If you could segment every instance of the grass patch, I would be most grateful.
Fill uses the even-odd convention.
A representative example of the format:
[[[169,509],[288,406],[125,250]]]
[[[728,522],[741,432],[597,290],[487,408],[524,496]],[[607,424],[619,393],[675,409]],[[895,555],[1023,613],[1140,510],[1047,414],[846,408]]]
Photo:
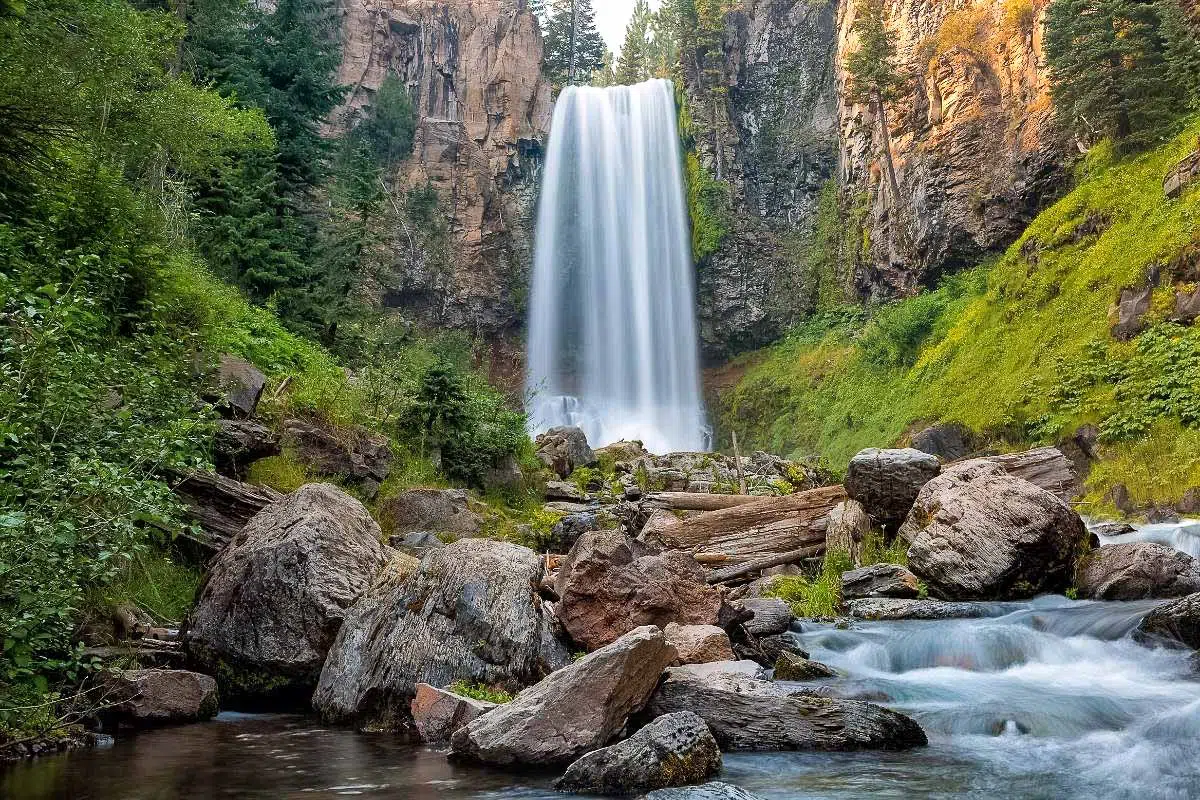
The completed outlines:
[[[267,457],[253,462],[247,470],[246,482],[252,485],[267,487],[284,494],[288,494],[295,491],[311,481],[305,464],[285,453],[278,456]]]
[[[106,605],[115,606],[124,602],[129,602],[148,612],[160,622],[180,623],[191,609],[203,576],[200,570],[189,566],[165,553],[154,551],[135,555],[124,574],[105,590]]]
[[[509,703],[514,699],[514,695],[499,687],[467,682],[461,680],[453,683],[448,689],[452,693],[477,700],[501,705]]]
[[[850,313],[823,315],[804,324],[778,345],[744,357],[747,367],[741,382],[719,398],[720,431],[737,431],[745,446],[799,457],[815,453],[841,469],[860,448],[895,444],[914,426],[940,421],[958,421],[986,435],[1000,450],[1054,442],[1086,422],[1099,426],[1110,468],[1101,467],[1091,480],[1092,493],[1102,493],[1115,480],[1128,483],[1134,496],[1173,501],[1197,482],[1196,463],[1179,442],[1194,442],[1200,407],[1200,332],[1166,321],[1166,300],[1158,297],[1148,319],[1153,324],[1132,343],[1111,340],[1109,311],[1122,287],[1142,284],[1152,266],[1165,265],[1200,238],[1200,192],[1193,189],[1174,202],[1164,198],[1161,178],[1195,147],[1200,121],[1193,121],[1183,135],[1157,150],[1120,160],[1109,147],[1097,146],[1079,168],[1076,188],[1041,214],[1003,256],[972,271],[946,279],[936,290],[871,311],[865,320]],[[1133,459],[1145,457],[1153,467],[1134,469]]]
[[[776,579],[770,591],[764,596],[780,598],[788,602],[795,616],[801,618],[832,618],[839,614],[841,578],[842,573],[854,567],[847,554],[841,553],[831,553],[823,560],[820,572],[815,577],[793,576]]]

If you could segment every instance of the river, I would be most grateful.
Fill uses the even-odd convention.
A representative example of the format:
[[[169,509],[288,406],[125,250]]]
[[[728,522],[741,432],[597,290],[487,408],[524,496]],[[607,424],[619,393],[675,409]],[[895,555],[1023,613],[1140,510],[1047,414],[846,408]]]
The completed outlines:
[[[994,617],[968,620],[858,623],[851,629],[807,623],[794,635],[814,658],[838,668],[844,677],[815,685],[824,693],[881,701],[916,718],[930,735],[930,747],[908,753],[825,753],[727,754],[723,779],[771,800],[810,798],[1124,798],[1177,800],[1200,797],[1200,682],[1187,652],[1141,648],[1127,634],[1156,602],[1093,603],[1048,596],[1029,603],[988,606]],[[0,778],[0,797],[22,800],[69,798],[140,800],[243,797],[308,798],[351,796],[421,800],[428,798],[552,798],[551,775],[519,775],[451,765],[435,749],[406,747],[387,737],[327,728],[306,717],[226,714],[209,723],[145,733],[102,749],[39,759],[13,767]]]

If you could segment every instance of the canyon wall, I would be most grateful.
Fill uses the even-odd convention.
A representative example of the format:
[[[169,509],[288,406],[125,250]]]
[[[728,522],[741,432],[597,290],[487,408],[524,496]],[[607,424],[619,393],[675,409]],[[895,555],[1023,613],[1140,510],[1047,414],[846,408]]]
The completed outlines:
[[[398,258],[397,272],[380,290],[383,301],[425,324],[464,330],[491,341],[511,340],[522,323],[528,279],[537,170],[552,111],[551,85],[541,77],[542,39],[526,0],[340,0],[343,58],[337,80],[351,89],[345,105],[333,118],[335,124],[369,103],[388,73],[399,77],[410,90],[418,120],[413,157],[404,164],[399,182],[402,187],[434,186],[450,225],[448,259]]]
[[[865,206],[865,257],[859,258],[856,278],[860,292],[865,298],[909,294],[947,273],[976,263],[988,253],[1006,247],[1064,184],[1064,165],[1070,162],[1069,146],[1053,129],[1042,39],[1045,0],[982,0],[966,5],[951,0],[885,0],[886,24],[897,46],[898,64],[912,76],[900,98],[888,105],[892,150],[900,188],[900,203],[891,209],[887,191],[880,191],[882,139],[877,121],[867,106],[844,102],[840,111],[839,181],[844,206]],[[857,45],[854,2],[843,0],[838,16],[837,55],[839,97],[846,97],[846,57]]]

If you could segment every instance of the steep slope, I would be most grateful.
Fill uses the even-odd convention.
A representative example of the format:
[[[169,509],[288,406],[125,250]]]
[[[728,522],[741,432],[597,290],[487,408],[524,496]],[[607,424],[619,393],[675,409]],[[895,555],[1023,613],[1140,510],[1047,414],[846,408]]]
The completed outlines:
[[[786,342],[743,359],[744,377],[719,397],[722,435],[736,430],[743,441],[778,452],[816,452],[841,465],[861,447],[901,441],[916,426],[943,421],[963,422],[999,448],[1076,438],[1100,457],[1089,481],[1093,501],[1109,502],[1108,490],[1123,483],[1136,507],[1177,503],[1200,482],[1200,405],[1200,331],[1193,327],[1200,263],[1200,193],[1192,186],[1172,200],[1164,193],[1164,181],[1183,160],[1195,171],[1198,124],[1156,151],[1121,161],[1105,146],[1097,147],[1081,165],[1077,187],[1038,217],[1001,259],[943,283],[938,290],[884,308],[864,327],[862,310],[819,317],[798,328]]]

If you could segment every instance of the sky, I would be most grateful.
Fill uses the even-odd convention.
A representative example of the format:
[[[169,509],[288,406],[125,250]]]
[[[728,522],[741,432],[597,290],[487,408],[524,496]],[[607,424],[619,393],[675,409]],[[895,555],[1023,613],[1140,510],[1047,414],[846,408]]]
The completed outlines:
[[[636,0],[593,0],[597,28],[614,54],[618,53],[624,38],[625,28],[631,16]],[[658,7],[661,0],[650,0],[649,5],[652,10]]]

